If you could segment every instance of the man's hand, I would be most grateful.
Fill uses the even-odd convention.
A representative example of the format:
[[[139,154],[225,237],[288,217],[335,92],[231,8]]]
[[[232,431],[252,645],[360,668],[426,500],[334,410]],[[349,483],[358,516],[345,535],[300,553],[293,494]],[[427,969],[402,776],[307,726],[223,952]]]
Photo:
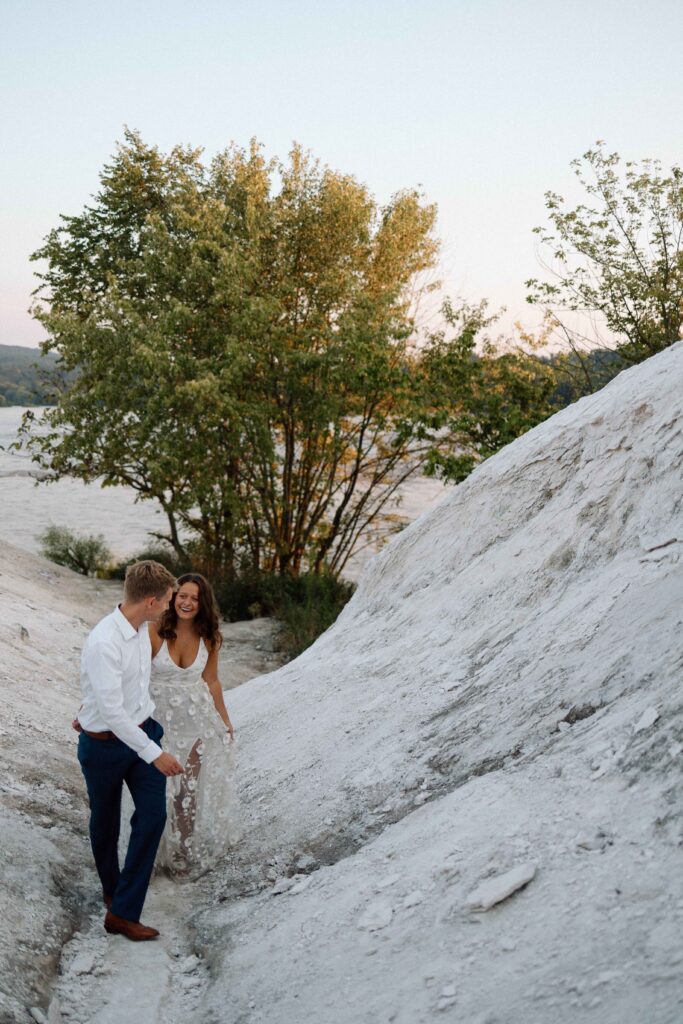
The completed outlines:
[[[72,728],[76,731],[80,733],[82,730],[82,728],[78,719],[79,718],[75,718],[72,722]]]
[[[164,752],[151,763],[163,774],[168,777],[183,774],[184,770],[180,762],[171,753]]]

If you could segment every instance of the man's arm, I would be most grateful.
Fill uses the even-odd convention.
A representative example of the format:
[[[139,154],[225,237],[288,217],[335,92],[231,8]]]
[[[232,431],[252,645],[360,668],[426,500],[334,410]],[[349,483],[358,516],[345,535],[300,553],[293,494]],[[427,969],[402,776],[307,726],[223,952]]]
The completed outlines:
[[[161,748],[132,720],[123,707],[122,678],[120,655],[114,646],[106,643],[96,643],[91,646],[86,655],[87,671],[93,686],[97,707],[108,728],[123,742],[136,752],[147,763],[153,763],[162,753]]]

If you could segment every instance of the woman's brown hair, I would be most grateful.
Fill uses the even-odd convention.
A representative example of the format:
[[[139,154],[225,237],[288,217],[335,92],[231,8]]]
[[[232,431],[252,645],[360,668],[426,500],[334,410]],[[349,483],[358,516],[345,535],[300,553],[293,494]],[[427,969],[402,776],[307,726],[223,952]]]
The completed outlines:
[[[177,585],[168,609],[164,614],[159,624],[158,631],[159,636],[165,639],[177,639],[176,629],[178,617],[175,605],[179,591],[184,584],[193,583],[198,586],[198,611],[193,621],[193,626],[202,638],[208,640],[211,651],[221,646],[223,639],[219,629],[219,612],[212,587],[205,577],[197,573],[187,573],[178,577]]]

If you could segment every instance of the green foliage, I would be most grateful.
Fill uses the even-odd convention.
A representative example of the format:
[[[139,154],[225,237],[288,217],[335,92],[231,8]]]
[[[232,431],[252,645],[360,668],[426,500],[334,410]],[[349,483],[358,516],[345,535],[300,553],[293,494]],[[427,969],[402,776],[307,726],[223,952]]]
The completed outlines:
[[[276,617],[282,625],[281,638],[282,647],[290,658],[296,657],[335,621],[340,611],[353,594],[355,586],[328,573],[307,573],[297,576],[274,573],[257,573],[248,570],[236,575],[211,577],[220,609],[226,619],[233,621],[261,616]]]
[[[262,616],[277,618],[281,624],[281,643],[283,651],[291,658],[296,657],[335,621],[340,611],[353,594],[355,586],[326,573],[296,575],[258,572],[246,567],[237,573],[210,570],[202,561],[190,561],[177,555],[169,546],[155,545],[140,552],[111,568],[107,573],[109,578],[124,579],[127,565],[145,559],[154,559],[167,567],[176,577],[187,572],[202,572],[210,579],[222,617],[229,621],[239,621]]]
[[[171,544],[183,554],[182,534],[196,539],[216,567],[232,573],[246,560],[253,570],[295,575],[307,569],[340,571],[369,524],[377,525],[398,485],[416,468],[421,442],[394,429],[416,398],[407,368],[408,296],[416,274],[433,264],[437,246],[431,234],[436,211],[412,191],[401,192],[381,210],[364,186],[351,177],[324,168],[296,146],[286,162],[266,162],[255,142],[247,153],[232,146],[206,167],[196,150],[176,148],[166,157],[130,132],[112,163],[104,171],[94,204],[52,231],[35,257],[47,265],[35,314],[49,333],[45,350],[58,352],[67,370],[79,369],[78,379],[44,420],[45,434],[32,442],[35,456],[57,474],[132,486],[144,498],[157,498],[167,515]]]
[[[66,527],[50,526],[39,538],[43,556],[58,564],[65,566],[83,575],[103,577],[108,575],[112,556],[102,535],[81,536]]]
[[[184,556],[179,555],[170,545],[158,543],[144,549],[136,554],[111,565],[107,573],[108,578],[124,580],[127,567],[137,561],[148,560],[154,560],[161,564],[177,577],[192,570],[192,563]]]
[[[683,170],[676,165],[665,175],[658,161],[626,162],[622,169],[619,154],[607,154],[601,142],[572,165],[588,200],[569,210],[563,198],[554,192],[545,193],[551,228],[535,229],[550,254],[551,281],[528,280],[530,302],[544,305],[552,314],[558,331],[577,362],[584,358],[587,342],[594,346],[597,339],[590,337],[596,323],[612,336],[622,367],[639,362],[679,340],[683,321]],[[588,361],[581,368],[586,394],[601,383],[590,374],[593,368]]]
[[[549,400],[553,407],[562,408],[603,387],[624,368],[624,362],[618,351],[597,348],[582,352],[572,351],[558,352],[541,357],[551,367],[556,379],[555,386]]]
[[[452,337],[440,332],[418,347],[409,307],[419,275],[434,265],[438,245],[433,236],[435,210],[414,191],[400,192],[381,209],[362,183],[324,167],[295,145],[287,161],[266,161],[256,142],[246,151],[231,146],[206,167],[198,150],[178,147],[165,156],[130,132],[110,165],[105,166],[93,204],[52,231],[34,257],[45,264],[34,313],[49,335],[43,351],[58,353],[63,372],[77,375],[29,441],[36,459],[56,476],[70,475],[107,485],[128,484],[144,499],[157,499],[167,516],[169,541],[179,558],[201,565],[209,577],[241,582],[246,595],[233,597],[241,608],[253,589],[249,577],[339,574],[361,541],[380,540],[403,524],[389,509],[399,487],[424,467],[460,481],[476,464],[548,414],[549,365],[487,341],[485,307],[444,309]],[[25,436],[31,435],[35,417],[25,419]]]
[[[446,302],[443,311],[446,324],[456,333],[449,339],[445,330],[432,334],[419,362],[419,372],[423,375],[426,391],[431,397],[431,407],[428,417],[418,410],[417,424],[430,445],[427,452],[425,471],[455,484],[466,478],[476,465],[552,414],[557,407],[551,399],[558,383],[553,366],[519,346],[512,348],[492,341],[485,332],[498,318],[487,314],[486,302],[474,306],[463,305],[457,308]]]
[[[282,624],[281,643],[290,658],[298,656],[334,623],[342,609],[352,595],[355,587],[328,574],[318,575],[308,573],[295,578],[284,578],[286,583],[277,606],[277,616]]]

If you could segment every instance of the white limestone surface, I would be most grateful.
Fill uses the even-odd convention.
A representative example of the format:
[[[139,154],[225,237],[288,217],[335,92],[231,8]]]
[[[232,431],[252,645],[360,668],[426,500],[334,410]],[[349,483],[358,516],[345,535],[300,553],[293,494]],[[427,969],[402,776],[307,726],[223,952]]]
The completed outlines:
[[[680,802],[683,756],[683,344],[619,376],[602,392],[574,405],[490,459],[435,509],[409,526],[371,565],[337,624],[297,660],[230,693],[230,709],[239,734],[239,783],[245,829],[240,845],[213,874],[193,884],[153,890],[151,923],[161,924],[166,957],[102,935],[99,918],[85,924],[66,948],[48,1020],[88,1021],[89,1006],[134,1019],[136,999],[169,1024],[679,1024],[683,1020],[683,817]],[[66,830],[72,830],[63,847],[54,844],[56,870],[48,896],[34,911],[37,922],[64,912],[76,886],[73,869],[86,865],[79,807],[72,810],[78,770],[59,747],[49,754],[48,770],[9,809],[32,832],[14,847],[29,851],[14,880],[32,879],[30,891],[45,898],[52,840],[39,821],[51,820],[33,794],[64,792]],[[491,881],[528,864],[537,872],[525,887],[481,914],[467,909],[468,896]],[[59,679],[29,735],[27,751],[69,731],[58,719],[71,711]],[[30,649],[21,645],[25,615],[18,583],[1,621],[12,626],[5,641],[22,679],[29,679]],[[66,592],[45,640],[67,655],[81,630]],[[47,1011],[43,991],[17,988],[17,974],[32,978],[29,954],[11,962],[14,1006]],[[6,677],[2,688],[19,728],[29,717],[28,697]],[[14,744],[7,757],[18,788],[33,763]],[[60,589],[31,598],[39,623]],[[121,979],[134,977],[138,989],[116,1003]],[[3,904],[25,924],[28,904]],[[47,661],[35,661],[36,678],[47,678]],[[81,893],[91,893],[92,880],[85,876]],[[59,855],[72,871],[59,875]]]
[[[232,710],[240,729],[242,798],[249,827],[238,851],[222,871],[205,880],[194,926],[213,978],[201,1005],[202,1022],[363,1024],[449,1020],[462,1024],[676,1024],[683,1019],[683,901],[681,783],[683,631],[683,345],[678,344],[549,420],[488,461],[432,511],[414,522],[369,566],[360,588],[333,628],[296,661],[235,691]],[[532,861],[538,873],[527,887],[482,915],[467,911],[467,897],[477,886]],[[283,890],[281,879],[296,874],[304,857],[310,885]]]

